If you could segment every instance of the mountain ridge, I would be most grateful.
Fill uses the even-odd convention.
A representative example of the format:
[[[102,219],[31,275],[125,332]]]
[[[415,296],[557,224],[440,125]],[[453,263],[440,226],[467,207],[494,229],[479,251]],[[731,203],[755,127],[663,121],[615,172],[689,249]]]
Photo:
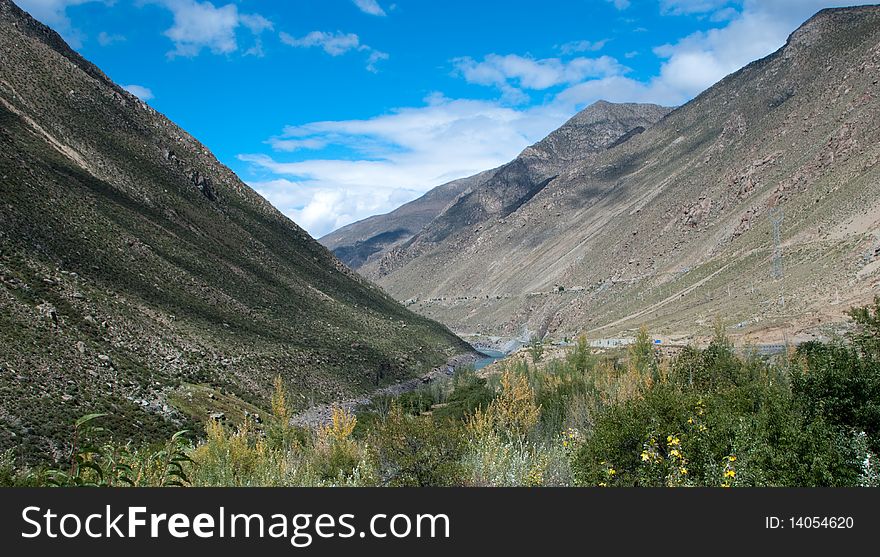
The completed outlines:
[[[553,180],[505,218],[486,221],[407,256],[373,277],[394,296],[461,333],[511,337],[526,329],[532,334],[566,336],[585,330],[596,336],[622,335],[645,322],[658,334],[687,339],[711,327],[705,316],[722,314],[742,333],[805,334],[842,317],[842,306],[863,303],[877,287],[873,252],[877,243],[876,162],[877,83],[869,74],[878,67],[880,10],[876,6],[822,10],[794,32],[780,50],[726,77],[657,123],[612,149],[565,166]],[[784,264],[783,278],[757,281],[758,276],[769,276],[776,253],[798,253]],[[843,300],[829,303],[825,286],[833,277],[850,286]],[[807,253],[835,269],[824,278],[808,265]],[[781,222],[780,246],[773,247],[773,219]],[[819,249],[833,237],[847,247]]]
[[[0,448],[18,445],[23,458],[60,455],[74,419],[92,412],[108,413],[106,427],[121,439],[152,440],[185,426],[198,428],[211,413],[235,421],[268,406],[274,375],[281,376],[296,408],[338,399],[422,375],[456,355],[473,354],[472,349],[444,326],[412,313],[348,267],[245,184],[188,133],[120,87],[70,49],[58,35],[6,0],[0,2],[0,222]]]
[[[402,206],[387,214],[370,217],[343,227],[321,238],[320,241],[353,268],[373,279],[395,264],[394,258],[420,237],[431,232],[436,220],[443,220],[445,214],[466,198],[483,190],[484,196],[491,191],[495,204],[507,196],[509,203],[522,203],[527,196],[535,193],[535,188],[550,178],[553,170],[602,149],[613,147],[615,143],[625,141],[651,125],[671,109],[654,105],[631,103],[611,103],[600,101],[579,112],[540,141],[523,149],[516,158],[502,166],[438,186],[417,199]],[[511,196],[507,183],[493,184],[493,180],[503,179],[507,182],[526,182],[521,191]],[[413,211],[419,211],[419,218],[414,222],[406,217]],[[439,203],[431,202],[437,198],[441,199]]]
[[[360,272],[373,280],[377,280],[446,239],[454,237],[461,243],[465,244],[471,241],[466,231],[481,226],[490,219],[503,219],[529,200],[550,183],[563,168],[578,161],[585,160],[609,148],[626,135],[653,125],[669,112],[669,108],[648,104],[626,103],[611,103],[600,101],[585,108],[539,142],[526,148],[513,160],[495,170],[492,175],[462,195],[409,240],[390,250],[383,256],[359,268]]]
[[[350,267],[357,269],[370,260],[407,241],[458,198],[470,190],[474,185],[482,182],[494,173],[494,168],[469,177],[457,179],[433,188],[418,198],[403,205],[388,213],[369,217],[342,227],[322,237],[319,241]]]

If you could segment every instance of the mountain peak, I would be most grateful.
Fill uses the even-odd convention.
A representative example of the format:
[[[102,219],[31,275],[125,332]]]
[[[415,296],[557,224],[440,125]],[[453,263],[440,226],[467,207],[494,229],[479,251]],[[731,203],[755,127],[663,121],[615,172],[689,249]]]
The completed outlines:
[[[613,103],[603,100],[599,100],[580,111],[541,141],[523,151],[523,156],[534,156],[551,157],[557,166],[571,163],[589,154],[609,147],[617,143],[620,139],[640,133],[661,119],[673,109],[653,104],[641,103]]]
[[[722,315],[742,333],[769,334],[782,330],[801,331],[840,319],[840,308],[868,302],[877,286],[880,182],[877,77],[880,73],[880,6],[823,10],[800,27],[782,49],[729,75],[675,111],[659,107],[598,102],[590,105],[511,164],[498,170],[489,187],[483,186],[438,217],[387,269],[378,282],[399,299],[417,299],[412,307],[461,331],[482,331],[485,335],[513,337],[525,330],[565,337],[585,330],[596,338],[616,336],[645,324],[658,333],[688,337],[705,331],[707,315]],[[627,133],[619,121],[646,111],[657,119],[639,133]],[[788,257],[783,276],[769,281],[774,254],[782,250]],[[828,294],[827,284],[848,284],[845,302],[843,292]],[[785,306],[776,306],[784,288]]]

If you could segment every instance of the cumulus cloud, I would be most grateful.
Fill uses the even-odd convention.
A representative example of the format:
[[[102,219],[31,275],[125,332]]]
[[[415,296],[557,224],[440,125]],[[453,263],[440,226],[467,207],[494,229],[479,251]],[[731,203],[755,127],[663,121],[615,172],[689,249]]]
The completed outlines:
[[[353,0],[354,4],[363,12],[371,15],[380,16],[385,16],[386,14],[382,7],[378,4],[377,0]]]
[[[694,34],[653,49],[662,62],[656,76],[635,80],[614,58],[584,58],[580,61],[492,55],[479,60],[464,57],[453,61],[459,75],[470,82],[500,89],[499,100],[450,99],[437,94],[428,98],[423,106],[402,108],[371,119],[317,122],[285,128],[280,135],[268,141],[276,153],[240,155],[266,178],[251,183],[257,190],[316,237],[353,221],[391,210],[437,185],[506,163],[525,147],[546,135],[583,107],[600,99],[616,102],[650,102],[674,106],[689,99],[730,72],[779,48],[798,25],[821,8],[854,3],[813,0],[745,0],[738,11],[709,31]],[[518,88],[547,91],[543,105],[510,106],[504,96]]]
[[[265,181],[250,181],[249,185],[316,238],[320,237],[340,227],[370,215],[384,213],[409,201],[418,196],[420,192],[388,188],[374,189],[367,195],[358,189],[319,186],[312,183],[279,178]]]
[[[265,31],[274,29],[272,22],[263,16],[258,14],[241,14],[239,17],[241,24],[251,31],[253,34],[258,35]]]
[[[378,73],[377,63],[386,60],[390,58],[389,54],[384,52],[373,49],[370,49],[367,61],[366,69],[372,73]]]
[[[348,153],[346,159],[316,157],[310,160],[284,161],[281,155],[252,154],[239,156],[240,160],[251,163],[257,171],[270,173],[271,179],[250,182],[265,197],[316,237],[323,235],[341,226],[377,213],[389,211],[440,184],[503,164],[563,122],[569,115],[553,106],[544,106],[529,110],[515,110],[495,102],[447,98],[440,95],[431,95],[423,107],[403,108],[372,119],[316,122],[299,126],[289,126],[270,142],[277,151],[295,152],[332,146],[336,155],[339,148]]]
[[[628,70],[613,58],[608,56],[593,58],[580,57],[565,62],[556,58],[542,59],[538,60],[523,56],[490,54],[480,63],[468,57],[458,59],[454,61],[456,67],[468,82],[486,85],[499,85],[508,81],[516,81],[522,88],[540,90],[562,84],[579,82],[587,78],[621,74]]]
[[[470,57],[464,57],[453,60],[453,65],[457,71],[467,82],[498,87],[502,92],[506,101],[515,102],[528,100],[520,89],[543,90],[566,84],[575,84],[588,78],[603,77],[626,73],[628,69],[609,56],[594,58],[579,57],[566,61],[557,58],[537,59],[512,54],[508,55],[489,54],[479,62]]]
[[[613,4],[616,9],[620,10],[624,10],[628,8],[631,4],[630,0],[605,0],[609,3]]]
[[[282,42],[288,45],[296,47],[319,47],[332,56],[339,56],[351,50],[357,50],[362,47],[358,35],[351,33],[343,33],[338,31],[333,33],[318,31],[313,31],[301,38],[297,38],[283,32],[279,35]]]
[[[363,52],[367,54],[366,69],[374,73],[377,71],[376,63],[389,58],[388,54],[362,43],[359,36],[353,33],[313,31],[302,37],[297,38],[285,32],[279,33],[279,38],[283,43],[293,47],[304,48],[318,47],[328,54],[335,57],[345,54],[351,51]]]
[[[173,26],[163,33],[174,43],[174,50],[168,52],[168,58],[197,56],[204,48],[216,54],[229,54],[238,50],[238,40],[237,31],[240,26],[247,29],[258,39],[263,31],[272,29],[272,23],[259,14],[242,14],[234,3],[218,7],[208,1],[200,2],[196,0],[157,0],[157,2],[171,11],[173,15]],[[247,53],[261,53],[261,45],[258,41]]]
[[[139,98],[143,101],[148,101],[154,98],[153,92],[149,88],[139,85],[135,84],[131,84],[122,86],[123,89],[131,93]]]

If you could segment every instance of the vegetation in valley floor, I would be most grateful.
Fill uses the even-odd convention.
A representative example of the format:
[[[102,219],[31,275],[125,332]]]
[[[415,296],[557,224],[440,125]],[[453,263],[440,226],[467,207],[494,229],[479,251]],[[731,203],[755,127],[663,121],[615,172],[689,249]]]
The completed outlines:
[[[67,461],[57,463],[55,469],[25,470],[16,468],[12,450],[0,457],[0,480],[4,485],[381,486],[750,486],[879,486],[880,479],[880,298],[871,306],[850,311],[856,327],[848,341],[803,344],[778,359],[736,355],[721,325],[706,349],[688,348],[671,360],[659,357],[644,329],[624,354],[593,354],[584,337],[562,358],[529,364],[527,360],[506,364],[501,372],[484,379],[469,369],[399,397],[378,398],[355,414],[337,408],[330,423],[314,432],[289,426],[291,414],[282,381],[276,382],[271,414],[262,425],[248,419],[235,429],[212,420],[203,439],[191,442],[179,433],[163,445],[149,448],[93,442],[100,416],[88,416],[75,423]]]

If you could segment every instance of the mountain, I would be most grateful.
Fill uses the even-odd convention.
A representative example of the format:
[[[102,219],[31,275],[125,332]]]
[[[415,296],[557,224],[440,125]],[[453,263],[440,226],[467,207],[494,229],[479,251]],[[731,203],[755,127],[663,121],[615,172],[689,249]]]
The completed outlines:
[[[437,242],[462,226],[470,226],[500,212],[508,211],[535,193],[550,177],[569,164],[579,161],[642,132],[665,115],[671,109],[647,104],[615,104],[601,102],[588,107],[540,142],[524,150],[517,159],[506,165],[436,187],[421,197],[387,214],[374,216],[343,227],[323,237],[320,241],[349,266],[372,278],[388,273],[404,253],[406,257],[422,250],[424,242]]]
[[[59,36],[6,0],[0,0],[0,311],[0,449],[16,445],[25,456],[60,452],[75,419],[91,412],[107,412],[106,426],[119,438],[151,439],[215,414],[234,419],[268,406],[274,376],[281,375],[299,408],[422,374],[457,354],[471,354],[473,349],[442,326],[407,310],[375,286],[357,275],[236,177],[197,140],[119,86],[68,47]]]
[[[462,195],[494,174],[494,169],[469,177],[456,180],[436,187],[417,199],[407,203],[387,214],[373,216],[340,228],[322,237],[319,241],[351,268],[358,269],[372,258],[379,258],[391,249],[408,241],[425,226]]]
[[[590,160],[600,153],[637,135],[660,120],[671,109],[649,104],[614,104],[602,101],[589,106],[537,144],[527,148],[514,160],[496,170],[486,179],[461,196],[408,241],[391,249],[382,258],[374,260],[359,270],[367,277],[379,279],[441,244],[452,250],[463,249],[491,219],[504,219],[530,200],[552,181],[562,170],[575,163]]]
[[[372,274],[386,290],[421,313],[445,323],[460,334],[512,337],[526,331],[562,338],[585,330],[592,338],[615,337],[646,323],[655,334],[685,339],[708,331],[717,315],[738,334],[761,341],[829,332],[823,329],[841,318],[843,310],[871,298],[880,288],[880,85],[880,6],[823,10],[794,32],[780,50],[735,72],[652,126],[576,161],[560,154],[561,164],[543,173],[500,169],[491,180],[500,184],[492,190],[478,189],[463,197],[406,244],[388,253]],[[505,180],[514,185],[514,196],[503,198]]]

